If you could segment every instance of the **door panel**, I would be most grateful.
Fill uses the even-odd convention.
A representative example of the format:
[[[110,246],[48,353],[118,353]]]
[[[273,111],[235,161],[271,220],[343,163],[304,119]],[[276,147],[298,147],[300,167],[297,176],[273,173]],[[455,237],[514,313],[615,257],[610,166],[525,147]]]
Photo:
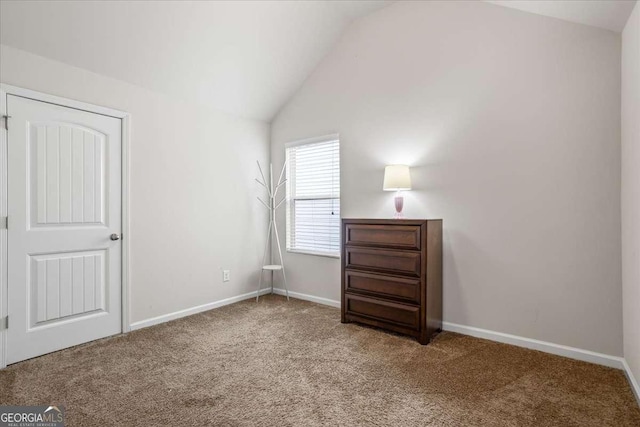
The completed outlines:
[[[31,200],[31,226],[54,226],[62,224],[104,224],[105,188],[105,145],[106,135],[68,123],[31,123],[29,129],[31,148],[29,152],[30,179],[32,183]]]
[[[106,311],[105,285],[106,279],[105,264],[106,266],[105,251],[91,251],[89,252],[39,255],[31,257],[31,293],[29,297],[31,326],[36,326],[41,323],[64,318],[70,316],[99,311]]]
[[[12,363],[121,332],[121,241],[110,241],[110,234],[121,234],[121,120],[115,118],[20,97],[7,95],[7,110],[12,119],[8,134],[8,213],[10,221],[8,232],[8,309],[10,324],[7,335],[7,362]]]

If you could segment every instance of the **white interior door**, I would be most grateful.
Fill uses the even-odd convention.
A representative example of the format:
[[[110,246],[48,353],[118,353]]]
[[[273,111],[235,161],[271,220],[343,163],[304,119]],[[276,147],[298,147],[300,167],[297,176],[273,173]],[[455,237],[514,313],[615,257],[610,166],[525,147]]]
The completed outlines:
[[[121,134],[122,124],[120,119],[12,95],[7,95],[7,114],[11,116],[8,134],[8,297],[7,364],[12,363],[121,332],[121,240],[111,240],[121,234]]]

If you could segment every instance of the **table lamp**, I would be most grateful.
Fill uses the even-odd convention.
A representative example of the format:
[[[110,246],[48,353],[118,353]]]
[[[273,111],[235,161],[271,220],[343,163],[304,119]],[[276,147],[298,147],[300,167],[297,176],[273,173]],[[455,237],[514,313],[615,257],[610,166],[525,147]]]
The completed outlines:
[[[410,168],[406,165],[388,165],[385,168],[383,187],[383,191],[397,191],[396,196],[394,199],[396,212],[394,216],[395,219],[401,219],[405,217],[402,213],[403,205],[403,197],[401,196],[400,191],[407,190],[411,190],[411,185]]]

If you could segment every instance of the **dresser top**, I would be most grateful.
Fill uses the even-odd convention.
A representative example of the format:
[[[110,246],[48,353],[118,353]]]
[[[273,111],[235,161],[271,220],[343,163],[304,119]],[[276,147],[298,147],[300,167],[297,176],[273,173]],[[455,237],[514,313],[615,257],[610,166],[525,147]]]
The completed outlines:
[[[424,223],[434,221],[434,222],[438,221],[442,222],[442,219],[384,219],[366,218],[368,219],[360,218],[342,218],[342,223],[361,224],[372,224],[395,225],[419,225]]]

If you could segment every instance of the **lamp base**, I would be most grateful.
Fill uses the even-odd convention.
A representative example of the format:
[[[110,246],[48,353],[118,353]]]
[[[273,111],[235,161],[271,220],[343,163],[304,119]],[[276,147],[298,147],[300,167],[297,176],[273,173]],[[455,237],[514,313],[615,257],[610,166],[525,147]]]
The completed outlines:
[[[403,197],[401,196],[396,196],[394,199],[396,212],[394,216],[394,219],[404,219],[404,216],[402,212],[403,206]]]

